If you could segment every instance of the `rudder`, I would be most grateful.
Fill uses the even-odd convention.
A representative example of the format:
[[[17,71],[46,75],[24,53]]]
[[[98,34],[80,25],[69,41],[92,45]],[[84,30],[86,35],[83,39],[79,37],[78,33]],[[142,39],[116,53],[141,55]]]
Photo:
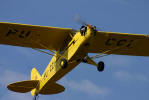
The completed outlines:
[[[31,72],[31,80],[40,80],[41,77],[39,73],[36,69],[37,68],[33,68]]]
[[[33,68],[31,71],[31,80],[40,80],[41,77],[39,73],[36,69],[37,68]],[[33,96],[37,93],[34,92],[36,92],[36,88],[32,90],[31,93]]]

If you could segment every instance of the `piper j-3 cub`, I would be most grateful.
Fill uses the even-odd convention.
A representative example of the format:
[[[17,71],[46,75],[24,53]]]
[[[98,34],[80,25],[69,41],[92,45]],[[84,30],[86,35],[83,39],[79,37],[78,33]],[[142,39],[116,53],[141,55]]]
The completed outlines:
[[[97,63],[92,59],[96,58],[101,57],[105,55],[114,54],[124,55],[145,56],[149,56],[149,46],[146,45],[149,44],[149,37],[148,35],[138,34],[131,34],[125,33],[111,32],[97,31],[95,26],[94,26],[87,24],[81,27],[79,31],[74,31],[73,29],[67,28],[49,27],[45,26],[41,26],[22,24],[12,23],[0,22],[0,44],[3,44],[16,46],[27,47],[32,48],[41,52],[46,53],[50,55],[53,55],[53,57],[42,75],[39,74],[37,70],[34,67],[31,72],[31,80],[28,80],[9,84],[7,88],[12,91],[17,92],[24,93],[29,92],[33,95],[35,100],[37,99],[38,94],[46,95],[51,94],[56,94],[64,91],[65,89],[64,87],[56,83],[56,82],[69,72],[79,64],[82,62],[96,66],[99,72],[102,72],[104,69],[104,62],[101,61]],[[98,54],[92,57],[88,57],[88,53],[98,53]],[[46,51],[44,50],[48,50],[48,52]]]

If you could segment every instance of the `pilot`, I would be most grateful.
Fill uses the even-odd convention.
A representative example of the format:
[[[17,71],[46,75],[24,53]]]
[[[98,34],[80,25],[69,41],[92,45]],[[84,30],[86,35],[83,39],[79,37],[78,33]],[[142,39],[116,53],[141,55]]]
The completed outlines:
[[[87,27],[86,26],[82,26],[80,29],[80,32],[82,36],[85,36],[86,30],[87,32]]]

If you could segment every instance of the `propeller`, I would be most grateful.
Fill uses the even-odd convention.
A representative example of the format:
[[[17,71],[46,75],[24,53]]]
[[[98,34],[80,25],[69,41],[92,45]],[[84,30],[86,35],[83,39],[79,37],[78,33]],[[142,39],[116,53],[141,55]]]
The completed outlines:
[[[85,21],[79,18],[78,15],[75,15],[74,18],[75,22],[82,25],[83,26],[88,26],[91,27],[89,26],[94,27],[90,24],[89,24]],[[98,58],[110,55],[111,54],[103,54],[110,51],[111,51],[113,50],[109,50],[104,52],[91,57],[91,59],[95,59]],[[108,37],[109,37],[109,33],[108,33],[110,31],[104,29],[106,28],[102,27],[103,28],[99,27],[101,28],[97,27],[95,28],[99,31],[101,31],[108,32],[106,33],[104,34]]]
[[[75,22],[79,24],[84,25],[84,26],[88,24],[86,23],[88,22],[84,21],[77,16],[79,15],[75,15],[74,18]]]
[[[75,15],[74,18],[75,22],[82,25],[83,26],[92,26],[92,25],[87,23],[87,21],[85,21],[79,18],[78,15]],[[104,29],[106,28],[101,28],[97,27],[95,28],[99,31],[104,31],[108,32],[108,31]]]

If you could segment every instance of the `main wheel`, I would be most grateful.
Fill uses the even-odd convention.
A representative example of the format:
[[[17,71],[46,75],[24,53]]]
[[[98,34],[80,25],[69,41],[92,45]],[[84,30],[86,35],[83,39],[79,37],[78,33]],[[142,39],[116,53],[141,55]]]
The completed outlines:
[[[64,69],[66,68],[68,63],[66,59],[61,59],[60,64],[61,68]]]
[[[102,61],[101,60],[98,64],[97,70],[100,72],[102,72],[104,69],[104,62]]]

